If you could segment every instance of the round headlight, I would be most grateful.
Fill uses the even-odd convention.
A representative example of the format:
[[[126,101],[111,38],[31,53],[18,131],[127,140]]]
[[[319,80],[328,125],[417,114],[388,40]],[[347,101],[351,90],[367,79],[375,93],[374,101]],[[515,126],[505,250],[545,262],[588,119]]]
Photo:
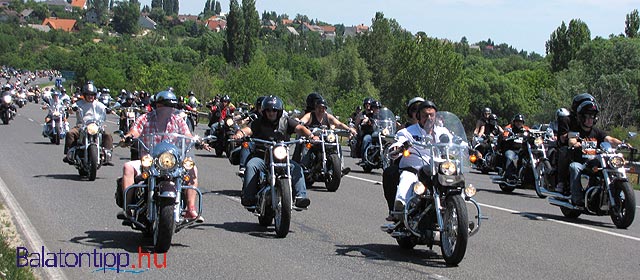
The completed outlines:
[[[232,126],[234,123],[233,119],[229,118],[226,120],[226,125],[228,126]]]
[[[91,135],[94,135],[98,133],[99,129],[98,125],[94,123],[92,123],[87,126],[87,133]]]
[[[413,190],[415,194],[420,195],[424,194],[426,190],[426,186],[422,183],[419,181],[414,183],[413,184]]]
[[[539,146],[543,144],[543,139],[541,137],[537,137],[536,139],[535,137],[534,144],[534,145]]]
[[[273,155],[276,159],[280,160],[284,160],[287,156],[287,149],[283,146],[278,146],[273,149]]]
[[[185,169],[190,170],[196,165],[191,157],[188,157],[184,159],[182,164]]]
[[[620,168],[624,166],[625,162],[625,161],[622,157],[616,156],[609,159],[609,165],[613,168]]]
[[[147,168],[150,167],[153,162],[153,158],[149,155],[148,154],[144,156],[143,156],[141,160],[141,164],[142,166]]]
[[[3,98],[3,102],[8,104],[12,102],[12,99],[10,95],[6,95],[1,98]]]
[[[335,134],[331,133],[329,134],[328,134],[326,139],[327,139],[328,142],[335,142],[335,138],[336,140]]]
[[[158,158],[158,164],[160,168],[165,170],[172,169],[176,164],[176,158],[172,153],[168,152],[163,152]]]
[[[469,185],[465,187],[464,192],[465,196],[469,198],[475,196],[476,192],[476,188],[471,184],[469,184]]]
[[[440,164],[440,171],[442,174],[449,175],[455,175],[457,171],[456,166],[453,162],[449,161],[446,161]]]
[[[389,130],[388,128],[384,128],[381,133],[384,137],[385,136],[389,135]]]

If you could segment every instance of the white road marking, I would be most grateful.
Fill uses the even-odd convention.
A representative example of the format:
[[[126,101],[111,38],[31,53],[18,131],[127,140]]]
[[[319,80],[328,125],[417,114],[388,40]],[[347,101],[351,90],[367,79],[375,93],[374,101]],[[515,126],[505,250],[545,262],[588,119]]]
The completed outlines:
[[[43,252],[51,252],[45,245],[43,239],[38,234],[33,225],[28,218],[26,214],[10,191],[9,190],[1,177],[0,180],[0,194],[1,194],[6,206],[10,211],[18,226],[24,234],[24,236],[29,247],[33,249],[43,247],[45,248]],[[48,279],[67,279],[61,269],[57,267],[49,267],[42,269]]]
[[[496,206],[488,205],[489,204],[477,203],[484,207],[490,208],[501,211],[508,212],[514,214],[519,214],[524,215],[535,218],[535,219],[539,220],[555,222],[557,223],[575,227],[602,233],[614,236],[632,240],[636,241],[640,241],[640,238],[621,234],[608,231],[579,224],[571,223],[550,218],[546,218],[528,213],[509,209]]]
[[[344,177],[348,177],[350,178],[359,180],[372,183],[379,185],[383,184],[379,181],[372,180],[358,177],[349,175],[345,175]]]
[[[29,121],[34,122],[34,120],[30,118],[28,118]]]

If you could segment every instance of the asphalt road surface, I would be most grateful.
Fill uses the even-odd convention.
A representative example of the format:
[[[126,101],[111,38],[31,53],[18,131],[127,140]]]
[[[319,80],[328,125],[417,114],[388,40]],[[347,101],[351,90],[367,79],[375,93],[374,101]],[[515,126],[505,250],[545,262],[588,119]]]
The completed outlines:
[[[51,144],[41,134],[45,112],[30,102],[9,125],[0,125],[0,177],[26,215],[25,222],[32,225],[39,244],[25,245],[27,251],[42,255],[45,262],[54,255],[58,257],[56,266],[77,264],[73,267],[38,269],[41,276],[74,279],[109,279],[133,277],[145,279],[484,279],[640,279],[640,217],[626,230],[616,229],[609,217],[583,216],[573,220],[564,218],[559,209],[538,198],[532,190],[517,190],[511,194],[503,194],[487,175],[468,173],[467,180],[478,188],[477,198],[486,217],[478,234],[470,239],[465,257],[458,267],[446,267],[438,247],[418,246],[412,251],[402,250],[390,236],[379,229],[388,213],[382,192],[380,169],[370,174],[361,173],[353,158],[345,157],[345,165],[355,170],[344,178],[338,191],[330,194],[319,182],[308,189],[312,202],[308,211],[294,212],[289,235],[283,239],[276,238],[273,227],[260,227],[255,216],[239,204],[241,181],[235,174],[238,166],[231,166],[226,158],[215,158],[211,152],[197,151],[195,159],[199,167],[205,222],[177,233],[168,254],[157,256],[156,265],[151,254],[151,267],[147,269],[147,257],[142,255],[142,268],[138,264],[139,252],[151,252],[152,242],[116,219],[117,207],[114,202],[115,179],[121,175],[121,166],[128,158],[128,149],[117,148],[114,153],[115,167],[101,167],[94,182],[79,179],[76,169],[62,162],[62,147]],[[118,271],[96,266],[101,258],[104,264],[120,263],[123,267]],[[110,116],[108,132],[117,128],[115,116]],[[40,260],[32,255],[28,262],[36,266]],[[198,134],[203,135],[203,124],[196,129]],[[88,256],[95,259],[91,264]]]

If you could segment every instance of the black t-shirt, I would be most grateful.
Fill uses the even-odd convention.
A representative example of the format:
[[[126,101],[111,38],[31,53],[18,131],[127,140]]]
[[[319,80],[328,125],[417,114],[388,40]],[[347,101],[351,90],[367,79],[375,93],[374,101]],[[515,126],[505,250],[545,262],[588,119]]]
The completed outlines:
[[[580,124],[579,124],[575,114],[571,114],[570,116],[558,118],[557,123],[558,129],[557,133],[558,137],[558,141],[557,141],[560,146],[566,146],[568,145],[568,141],[561,142],[560,140],[560,136],[566,134],[570,131],[579,131],[581,128]]]
[[[583,163],[587,160],[591,159],[593,154],[602,142],[604,142],[607,135],[605,131],[593,127],[590,131],[585,131],[581,129],[578,132],[581,139],[581,147],[577,149],[571,149],[571,153],[570,155],[573,161],[581,162]]]
[[[255,121],[251,123],[252,137],[260,139],[267,140],[273,139],[277,141],[289,141],[291,134],[295,133],[295,128],[299,123],[295,120],[291,118],[283,116],[279,121],[275,122],[271,122],[266,119],[266,117],[262,116]],[[276,131],[282,132],[277,134]]]

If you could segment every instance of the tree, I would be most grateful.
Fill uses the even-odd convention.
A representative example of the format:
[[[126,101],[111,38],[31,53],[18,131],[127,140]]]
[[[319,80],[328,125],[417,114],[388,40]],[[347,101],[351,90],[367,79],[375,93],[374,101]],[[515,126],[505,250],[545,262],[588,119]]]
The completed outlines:
[[[560,27],[551,34],[549,41],[546,42],[546,52],[551,60],[551,67],[553,72],[557,72],[561,70],[567,69],[570,61],[575,58],[576,54],[584,44],[590,41],[590,32],[588,27],[585,23],[578,19],[571,19],[568,29],[563,21]]]
[[[625,35],[630,38],[633,38],[638,37],[639,33],[638,32],[640,28],[640,17],[637,9],[634,9],[632,12],[626,15],[625,26]]]
[[[138,20],[140,16],[140,4],[131,2],[119,2],[113,9],[114,16],[113,17],[112,25],[115,31],[122,34],[136,34],[139,30]]]
[[[567,35],[569,42],[570,56],[571,60],[575,58],[578,51],[587,43],[591,40],[589,27],[584,22],[579,19],[572,19],[569,24]]]
[[[243,58],[243,33],[242,11],[237,0],[230,0],[230,10],[227,16],[226,41],[223,49],[227,62],[238,67],[241,63]]]
[[[162,8],[163,6],[163,0],[152,0],[151,2],[151,6],[152,10],[154,8]]]
[[[259,16],[255,6],[255,0],[243,0],[242,9],[242,14],[244,19],[243,38],[243,63],[247,65],[250,61],[256,48],[258,37],[258,33],[260,29],[260,25]]]
[[[221,11],[221,6],[220,1],[216,1],[215,3],[215,7],[214,11],[215,15],[220,15],[222,10]]]

